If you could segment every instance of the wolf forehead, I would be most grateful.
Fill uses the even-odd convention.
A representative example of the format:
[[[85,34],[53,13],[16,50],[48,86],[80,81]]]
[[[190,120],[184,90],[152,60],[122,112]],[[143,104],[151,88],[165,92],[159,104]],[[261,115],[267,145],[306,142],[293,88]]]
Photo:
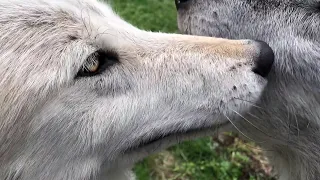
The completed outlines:
[[[130,30],[130,25],[120,19],[112,10],[108,5],[99,2],[95,0],[56,0],[52,1],[46,0],[0,0],[0,47],[0,58],[9,62],[13,69],[18,66],[17,63],[27,62],[32,61],[43,69],[52,69],[51,65],[55,63],[54,67],[62,67],[61,70],[70,75],[79,69],[90,54],[99,49],[120,49],[118,46],[125,35],[126,31]],[[25,61],[26,57],[30,60]]]
[[[33,38],[40,37],[49,39],[53,41],[68,42],[67,40],[74,40],[78,39],[95,40],[92,36],[99,27],[96,27],[98,23],[93,20],[98,18],[100,22],[102,18],[106,18],[106,22],[115,21],[117,18],[110,7],[95,0],[57,0],[53,1],[41,0],[9,0],[11,1],[0,0],[0,23],[2,31],[7,32],[15,33],[23,32],[28,34],[33,32]],[[108,23],[99,23],[107,26],[108,26]],[[32,41],[28,42],[32,44]],[[23,36],[18,37],[22,38]]]

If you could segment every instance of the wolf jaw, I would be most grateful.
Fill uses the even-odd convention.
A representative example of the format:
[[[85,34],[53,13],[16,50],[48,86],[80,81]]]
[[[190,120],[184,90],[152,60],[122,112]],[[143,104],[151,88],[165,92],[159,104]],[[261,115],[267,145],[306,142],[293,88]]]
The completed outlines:
[[[0,82],[0,177],[13,180],[96,179],[109,179],[132,178],[127,171],[138,159],[184,140],[215,132],[212,128],[231,121],[242,121],[237,113],[242,114],[250,109],[258,100],[267,83],[264,77],[273,64],[272,51],[265,43],[252,40],[232,40],[148,32],[138,29],[127,23],[113,13],[109,6],[94,0],[0,0],[0,74],[2,78]],[[148,143],[131,152],[127,150],[156,137],[166,136],[150,144]]]
[[[274,49],[276,58],[273,69],[268,77],[269,82],[258,105],[261,109],[255,109],[245,116],[251,123],[246,123],[242,121],[237,124],[241,131],[259,143],[264,148],[271,162],[279,174],[279,180],[314,180],[320,177],[320,104],[320,96],[319,92],[320,82],[319,76],[320,70],[320,65],[318,61],[320,57],[319,32],[320,25],[319,16],[319,1],[309,0],[253,0],[249,1],[235,0],[222,0],[218,1],[204,0],[190,0],[180,4],[177,0],[179,30],[186,34],[236,39],[248,38],[266,41]]]

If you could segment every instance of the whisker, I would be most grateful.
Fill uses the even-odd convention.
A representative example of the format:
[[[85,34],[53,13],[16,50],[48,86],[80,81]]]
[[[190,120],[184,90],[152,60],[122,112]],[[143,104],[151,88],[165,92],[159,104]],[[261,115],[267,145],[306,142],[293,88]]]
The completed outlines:
[[[251,106],[262,109],[265,109],[263,108],[262,107],[257,105],[253,102],[239,98],[233,98],[239,100],[246,102],[251,104],[249,105],[253,105]]]
[[[272,137],[266,133],[259,128],[250,121],[247,119],[242,115],[238,112],[234,110],[231,110],[234,112],[242,118],[251,125],[258,130],[264,134],[269,137]]]
[[[244,143],[243,144],[251,149],[258,150],[264,152],[274,152],[274,150],[270,150],[258,147],[248,144],[248,142],[244,141]]]
[[[263,120],[262,119],[255,115],[249,112],[246,113],[253,117],[259,120]]]
[[[290,136],[291,128],[292,124],[291,126],[290,116],[290,112],[288,107],[286,108],[287,110],[287,114],[288,128],[288,138],[287,136],[288,139],[286,145],[287,143],[287,147],[291,146],[290,145]]]
[[[267,141],[259,142],[258,142],[247,136],[241,131],[240,130],[231,120],[228,116],[225,115],[225,116],[229,121],[241,134],[255,143],[259,144],[259,143],[261,144],[266,142]],[[263,152],[272,152],[275,150],[263,149],[265,148],[256,147],[251,145],[246,142],[244,142],[244,145],[252,149],[259,150]]]
[[[85,28],[88,34],[88,37],[90,37],[90,34],[88,28],[86,24],[85,19],[83,16],[84,14],[83,13],[85,12],[82,12],[86,9],[82,8],[84,9],[81,9],[81,18],[83,22]]]
[[[231,120],[227,115],[224,115],[228,120],[236,129],[238,132],[239,132],[245,137],[254,142],[259,143],[264,143],[267,141],[259,142],[258,142],[253,139],[249,137],[240,130]]]
[[[298,141],[300,138],[300,130],[298,120],[296,115],[294,113],[294,117],[296,122],[297,127],[297,131]]]

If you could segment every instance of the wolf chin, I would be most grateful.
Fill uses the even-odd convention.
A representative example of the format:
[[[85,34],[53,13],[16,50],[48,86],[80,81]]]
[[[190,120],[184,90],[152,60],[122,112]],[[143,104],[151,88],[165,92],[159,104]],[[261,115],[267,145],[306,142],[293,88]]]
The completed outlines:
[[[272,50],[265,42],[250,40],[235,40],[149,32],[137,29],[117,16],[108,5],[92,0],[0,0],[0,169],[0,179],[11,180],[87,180],[104,179],[117,180],[134,178],[130,170],[133,164],[145,157],[184,140],[212,134],[220,127],[228,126],[231,122],[244,120],[238,114],[243,114],[255,105],[267,83],[266,77],[272,66],[274,56]]]
[[[268,78],[269,82],[257,107],[244,116],[250,122],[240,121],[235,125],[247,136],[255,141],[264,148],[272,163],[279,174],[279,180],[315,180],[320,178],[320,75],[320,30],[320,5],[319,1],[313,0],[252,0],[248,1],[242,0],[189,0],[184,1],[176,1],[178,12],[178,19],[179,29],[186,34],[236,39],[248,38],[266,41],[274,49],[276,58],[274,65]]]

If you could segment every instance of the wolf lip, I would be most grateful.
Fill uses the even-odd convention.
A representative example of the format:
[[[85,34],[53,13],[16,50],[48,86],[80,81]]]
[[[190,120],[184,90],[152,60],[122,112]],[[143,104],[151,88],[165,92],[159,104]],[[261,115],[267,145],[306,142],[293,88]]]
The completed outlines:
[[[130,152],[144,147],[149,145],[160,141],[165,138],[170,137],[187,135],[188,134],[195,133],[210,129],[216,129],[220,127],[222,127],[229,124],[229,122],[224,122],[226,123],[216,124],[218,125],[200,127],[196,128],[192,128],[185,131],[180,131],[170,132],[166,134],[159,134],[154,136],[149,140],[145,141],[141,141],[141,142],[137,144],[132,146],[126,150],[126,152]]]

